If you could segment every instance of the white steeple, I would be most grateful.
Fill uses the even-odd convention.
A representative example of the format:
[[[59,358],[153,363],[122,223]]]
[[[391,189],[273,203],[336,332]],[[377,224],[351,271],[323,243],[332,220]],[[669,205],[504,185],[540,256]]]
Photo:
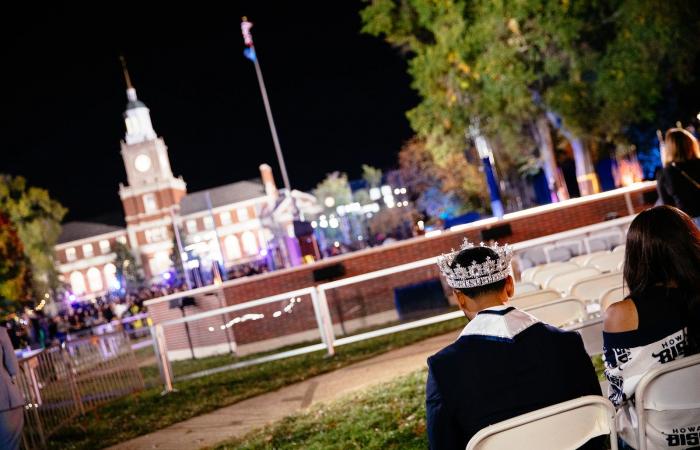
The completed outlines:
[[[123,56],[121,60],[127,88],[127,97],[128,101],[124,115],[126,128],[125,141],[128,144],[133,144],[155,139],[157,136],[151,123],[150,112],[144,103],[138,100],[135,88],[133,87]]]

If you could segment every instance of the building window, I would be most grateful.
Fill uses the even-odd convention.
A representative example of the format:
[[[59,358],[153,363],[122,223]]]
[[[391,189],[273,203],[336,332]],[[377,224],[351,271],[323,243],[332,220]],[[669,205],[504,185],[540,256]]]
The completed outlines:
[[[222,225],[228,225],[232,223],[230,211],[225,211],[220,214],[220,220]]]
[[[250,231],[245,231],[241,237],[242,241],[244,250],[247,255],[254,255],[258,253],[258,247],[255,235]]]
[[[94,254],[93,244],[84,244],[82,247],[83,257],[86,258],[92,257]]]
[[[75,271],[71,273],[70,278],[71,289],[74,294],[79,295],[85,293],[85,283],[84,278],[81,272]]]
[[[228,235],[224,240],[224,244],[225,250],[229,260],[235,260],[241,258],[242,255],[238,239],[235,235]]]
[[[151,193],[143,195],[144,208],[146,213],[153,213],[157,211],[158,210],[158,206],[155,194],[154,193]]]
[[[156,228],[148,229],[145,231],[146,241],[149,243],[157,242],[165,240],[167,237],[167,230],[163,227]]]
[[[105,281],[106,279],[107,285],[109,290],[117,290],[121,287],[116,275],[116,269],[115,264],[109,263],[105,265],[103,270]]]
[[[193,220],[187,220],[186,224],[187,232],[190,233],[196,233],[197,231],[197,224],[196,220],[192,219]]]
[[[91,292],[95,293],[101,291],[103,288],[103,283],[102,276],[100,272],[97,268],[93,267],[87,271],[88,284]]]
[[[243,222],[248,220],[249,218],[248,209],[246,208],[239,208],[237,211],[237,217],[239,222]]]
[[[72,247],[71,248],[67,248],[65,251],[66,259],[68,262],[71,262],[76,260],[76,249]]]
[[[206,216],[203,218],[203,222],[205,229],[213,229],[214,227],[214,220],[212,216]]]
[[[108,240],[101,240],[99,243],[100,250],[102,254],[106,254],[110,252],[111,250],[111,246]]]

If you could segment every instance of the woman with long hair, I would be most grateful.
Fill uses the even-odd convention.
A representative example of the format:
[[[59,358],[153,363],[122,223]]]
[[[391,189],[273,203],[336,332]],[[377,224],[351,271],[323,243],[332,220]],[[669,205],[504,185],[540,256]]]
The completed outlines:
[[[700,147],[696,138],[689,132],[681,128],[672,128],[666,132],[662,153],[663,168],[657,181],[657,188],[662,202],[666,205],[675,206],[685,212],[698,223],[700,218]]]
[[[658,366],[692,354],[700,352],[700,232],[688,215],[676,208],[668,206],[659,206],[640,213],[631,224],[627,236],[623,274],[629,293],[627,298],[610,306],[605,312],[604,333],[605,374],[610,384],[609,397],[618,409],[617,418],[618,433],[625,442],[636,448],[636,413],[634,409],[634,393],[638,382],[645,373]],[[668,445],[662,434],[650,434],[647,439],[653,440],[649,448],[664,448]],[[678,429],[689,424],[676,424]]]

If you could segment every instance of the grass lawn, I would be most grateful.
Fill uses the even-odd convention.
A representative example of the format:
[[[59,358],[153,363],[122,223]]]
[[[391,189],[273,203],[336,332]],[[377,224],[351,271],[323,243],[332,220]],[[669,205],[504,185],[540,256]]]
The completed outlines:
[[[233,449],[424,449],[428,446],[426,431],[424,397],[426,370],[420,370],[391,382],[360,392],[337,401],[312,407],[308,412],[288,417],[270,426],[254,431],[240,439],[229,441],[216,447],[216,450]]]
[[[339,347],[334,358],[326,358],[324,352],[317,352],[191,380],[176,383],[177,392],[164,396],[160,395],[161,387],[157,386],[104,405],[74,420],[73,424],[63,428],[49,439],[49,449],[94,449],[103,448],[165,427],[263,393],[330,371],[427,338],[459,329],[465,324],[463,318],[426,326]],[[231,362],[231,356],[220,356],[173,364],[173,369],[176,374],[188,373],[221,364],[225,361]],[[155,367],[147,366],[142,368],[145,379],[152,380],[158,375]]]
[[[428,447],[425,417],[425,380],[428,370],[420,370],[411,374],[333,402],[314,406],[307,412],[290,416],[269,426],[253,431],[242,438],[228,441],[217,446],[214,450],[243,449],[403,449],[424,449]],[[593,363],[600,379],[602,379],[602,360],[600,356],[593,356]]]

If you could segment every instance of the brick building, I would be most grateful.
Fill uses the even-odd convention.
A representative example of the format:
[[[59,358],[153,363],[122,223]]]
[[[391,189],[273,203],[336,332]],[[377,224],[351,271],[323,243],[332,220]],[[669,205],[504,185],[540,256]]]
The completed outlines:
[[[120,147],[128,182],[119,184],[119,195],[123,205],[125,228],[90,222],[71,222],[64,224],[63,231],[55,248],[55,256],[60,274],[76,296],[91,298],[118,287],[113,246],[118,241],[128,246],[140,260],[147,278],[154,280],[171,269],[171,254],[174,249],[174,223],[180,231],[183,247],[197,255],[197,263],[211,267],[214,261],[228,267],[264,258],[271,247],[286,254],[289,241],[279,234],[293,235],[292,206],[288,193],[277,191],[270,165],[260,164],[261,179],[240,181],[198,192],[188,193],[184,179],[173,174],[165,141],[153,129],[149,109],[139,99],[125,69],[128,102],[124,114],[126,131]],[[307,193],[292,191],[291,196],[302,213],[315,209],[315,198]]]

